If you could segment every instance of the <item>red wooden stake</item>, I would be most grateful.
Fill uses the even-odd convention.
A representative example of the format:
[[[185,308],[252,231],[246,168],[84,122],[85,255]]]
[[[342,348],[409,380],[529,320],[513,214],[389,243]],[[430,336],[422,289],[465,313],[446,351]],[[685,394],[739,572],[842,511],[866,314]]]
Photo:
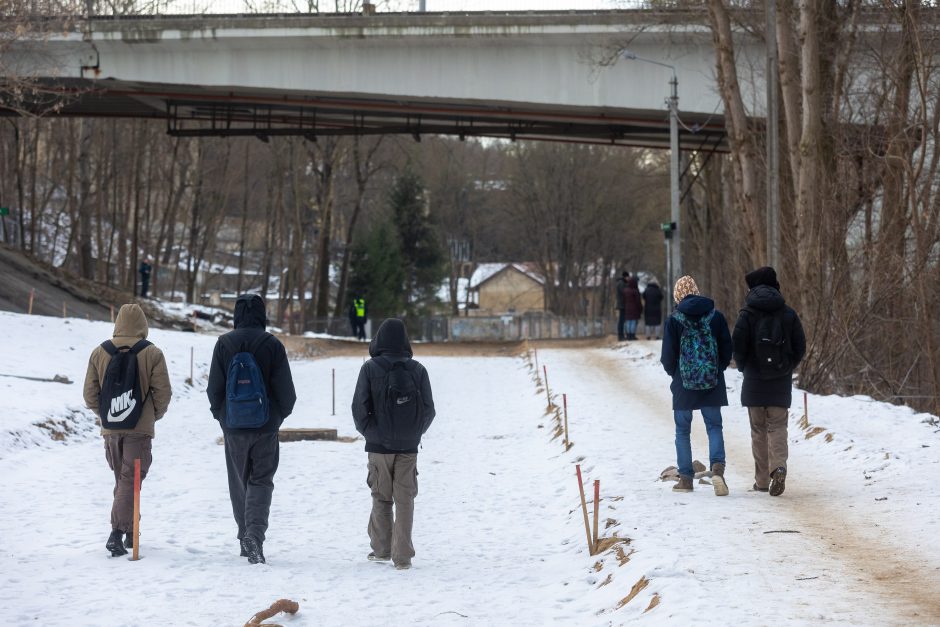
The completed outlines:
[[[565,450],[567,451],[570,447],[569,437],[568,432],[568,421],[567,402],[567,398],[566,393],[563,393],[564,419],[564,440]]]
[[[594,547],[592,541],[591,533],[588,515],[586,506],[586,502],[581,472],[580,468],[580,464],[576,464],[576,471],[578,482],[583,514],[589,552],[592,556],[594,553]]]
[[[594,486],[594,503],[593,536],[593,546],[596,548],[598,544],[598,532],[599,510],[599,487],[600,481],[595,479]]]
[[[132,560],[135,561],[139,559],[139,541],[140,535],[139,531],[140,515],[141,470],[141,461],[138,457],[134,463],[134,509],[133,532],[133,555]]]
[[[550,397],[549,386],[547,374],[547,366],[543,365],[544,380],[546,393],[547,403],[548,408],[551,408],[552,405]]]

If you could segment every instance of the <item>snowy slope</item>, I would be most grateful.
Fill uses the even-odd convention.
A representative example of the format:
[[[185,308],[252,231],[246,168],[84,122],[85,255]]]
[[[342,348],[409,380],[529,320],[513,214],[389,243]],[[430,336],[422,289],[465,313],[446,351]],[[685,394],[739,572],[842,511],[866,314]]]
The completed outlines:
[[[105,550],[112,481],[90,413],[81,409],[81,382],[90,349],[111,334],[109,324],[0,314],[7,332],[1,363],[26,375],[67,374],[73,385],[0,378],[0,486],[0,611],[12,623],[48,625],[239,625],[281,596],[301,602],[298,616],[275,619],[283,625],[616,625],[635,622],[681,625],[704,621],[749,624],[938,624],[940,615],[934,596],[940,565],[936,528],[937,492],[930,487],[940,452],[937,429],[909,411],[860,399],[810,398],[811,423],[828,430],[807,440],[793,411],[790,484],[780,500],[750,491],[747,421],[741,408],[725,410],[731,496],[718,499],[705,484],[689,495],[674,494],[657,476],[674,458],[667,383],[653,355],[656,344],[634,343],[629,348],[539,351],[539,359],[548,366],[552,393],[568,393],[572,448],[565,453],[530,363],[519,357],[420,357],[430,374],[439,413],[419,456],[414,569],[404,572],[366,561],[369,499],[362,441],[284,443],[265,550],[269,564],[253,567],[238,556],[218,428],[209,415],[203,388],[214,336],[155,331],[150,336],[167,354],[175,393],[170,412],[157,426],[153,465],[143,490],[142,562],[108,558]],[[292,362],[299,404],[285,426],[329,426],[354,437],[348,405],[365,350],[363,356]],[[602,479],[601,533],[631,539],[592,558],[587,551],[574,467],[580,461],[587,481]],[[57,443],[32,422],[76,413],[78,432]],[[194,348],[196,386],[187,387],[190,348]],[[332,416],[331,372],[336,369],[337,413]],[[695,439],[696,458],[705,457],[704,444]]]

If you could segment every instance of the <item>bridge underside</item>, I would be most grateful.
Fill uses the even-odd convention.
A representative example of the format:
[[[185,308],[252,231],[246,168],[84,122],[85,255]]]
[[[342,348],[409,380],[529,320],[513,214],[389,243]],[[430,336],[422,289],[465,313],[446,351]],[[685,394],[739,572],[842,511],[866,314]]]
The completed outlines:
[[[407,134],[418,140],[424,135],[544,140],[669,149],[669,122],[667,110],[641,110],[604,107],[579,107],[513,102],[473,101],[363,94],[320,93],[309,91],[284,92],[252,88],[232,88],[136,83],[116,80],[48,79],[36,86],[42,95],[21,108],[26,110],[55,116],[166,119],[168,134],[185,137],[255,136],[262,140],[279,135],[303,136],[313,141],[318,136],[349,135]],[[682,150],[728,151],[723,116],[681,112],[680,143]],[[51,110],[48,100],[63,95],[62,104]],[[15,115],[13,111],[0,108],[0,114]]]

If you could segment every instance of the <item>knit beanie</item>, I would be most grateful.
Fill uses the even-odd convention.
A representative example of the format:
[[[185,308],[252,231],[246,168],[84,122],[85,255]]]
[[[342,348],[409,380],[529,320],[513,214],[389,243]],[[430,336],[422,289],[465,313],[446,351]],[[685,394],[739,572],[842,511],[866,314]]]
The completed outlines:
[[[691,276],[686,275],[679,278],[676,282],[674,290],[674,299],[677,304],[681,302],[688,295],[699,295],[699,290],[694,280]]]
[[[765,285],[773,288],[779,290],[780,286],[777,280],[775,268],[767,266],[753,270],[745,275],[746,282],[750,290],[760,285]]]

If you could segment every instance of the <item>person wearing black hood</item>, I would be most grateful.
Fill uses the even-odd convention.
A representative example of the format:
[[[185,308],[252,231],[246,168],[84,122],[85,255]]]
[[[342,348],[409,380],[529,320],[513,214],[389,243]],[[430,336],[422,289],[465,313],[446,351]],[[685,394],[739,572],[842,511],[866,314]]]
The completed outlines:
[[[761,267],[745,275],[745,279],[749,289],[744,308],[740,311],[733,333],[733,354],[737,367],[743,374],[741,404],[748,408],[755,465],[755,491],[769,491],[771,496],[778,496],[784,492],[787,472],[788,438],[787,428],[792,396],[792,373],[805,355],[806,347],[805,334],[798,316],[786,303],[780,292],[775,270],[771,267]]]
[[[662,346],[661,362],[665,370],[672,378],[671,386],[676,434],[675,442],[680,480],[672,490],[680,492],[692,492],[694,475],[690,438],[693,410],[700,409],[705,422],[709,445],[709,455],[713,486],[716,495],[725,496],[729,492],[724,476],[726,463],[720,407],[728,405],[724,374],[732,356],[732,341],[725,318],[715,307],[712,299],[701,296],[693,277],[683,276],[676,283],[674,290],[676,310],[666,321]]]
[[[233,330],[219,337],[213,353],[207,391],[212,415],[222,426],[230,497],[237,526],[242,558],[247,556],[249,563],[265,563],[263,548],[273,490],[273,479],[279,464],[278,431],[284,419],[291,414],[296,400],[296,395],[285,348],[277,338],[265,331],[267,320],[264,301],[257,294],[243,294],[236,299]],[[237,422],[232,402],[243,402],[234,398],[235,380],[229,382],[229,374],[235,360],[244,363],[244,353],[249,353],[257,366],[263,386],[261,397],[267,399],[266,417],[260,425],[248,427]],[[252,367],[246,367],[245,381],[239,375],[237,385],[250,384]]]
[[[644,324],[646,331],[646,339],[649,340],[652,338],[661,339],[662,309],[663,293],[657,282],[653,279],[647,285],[642,295],[643,300]]]
[[[629,272],[623,271],[620,278],[615,282],[615,292],[618,314],[617,331],[618,341],[622,341],[626,340],[625,327],[626,320],[625,299],[624,298],[627,280],[630,276]]]
[[[370,344],[369,353],[372,359],[362,364],[351,407],[356,429],[366,438],[365,450],[368,454],[368,468],[367,483],[371,490],[373,502],[368,528],[372,551],[367,557],[372,561],[392,561],[397,569],[408,569],[415,554],[412,538],[414,500],[417,495],[417,455],[421,437],[431,424],[436,414],[428,374],[424,366],[412,358],[413,354],[404,323],[398,319],[391,318],[384,321]]]

